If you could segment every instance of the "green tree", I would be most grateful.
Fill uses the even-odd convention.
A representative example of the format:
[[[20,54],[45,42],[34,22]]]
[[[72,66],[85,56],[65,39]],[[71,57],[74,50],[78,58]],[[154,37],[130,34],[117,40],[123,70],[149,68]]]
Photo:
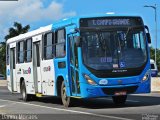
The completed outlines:
[[[31,28],[29,27],[31,26],[27,25],[23,27],[21,24],[22,23],[15,22],[14,23],[13,27],[9,28],[9,34],[5,36],[5,40],[9,40],[7,39],[20,35],[18,34],[22,34],[28,32],[28,30]]]
[[[0,73],[4,74],[5,75],[6,61],[6,46],[5,42],[2,42],[0,45],[1,45],[0,48]]]
[[[6,41],[10,38],[17,36],[24,33],[29,32],[27,31],[31,28],[29,27],[31,26],[27,25],[23,27],[21,23],[15,22],[14,23],[13,27],[9,28],[9,32],[8,35],[6,35],[4,39],[5,39],[5,42],[1,42],[0,51],[0,73],[4,74],[5,76],[6,74]]]

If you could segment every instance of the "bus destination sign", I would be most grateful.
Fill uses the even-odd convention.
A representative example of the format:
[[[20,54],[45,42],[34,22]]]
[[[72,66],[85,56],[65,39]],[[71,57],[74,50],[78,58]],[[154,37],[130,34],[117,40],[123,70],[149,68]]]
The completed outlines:
[[[119,26],[124,25],[130,25],[130,20],[128,19],[100,19],[94,20],[95,19],[88,21],[88,25],[91,26],[112,26],[112,25],[116,26],[114,25],[118,26],[121,25]]]
[[[86,18],[80,20],[81,27],[96,27],[111,26],[126,26],[139,25],[143,25],[141,18],[139,17],[132,18],[128,17],[124,18],[126,17],[119,17],[121,18],[117,17],[110,17],[106,18],[108,17],[104,17],[102,18],[90,18],[86,19]]]

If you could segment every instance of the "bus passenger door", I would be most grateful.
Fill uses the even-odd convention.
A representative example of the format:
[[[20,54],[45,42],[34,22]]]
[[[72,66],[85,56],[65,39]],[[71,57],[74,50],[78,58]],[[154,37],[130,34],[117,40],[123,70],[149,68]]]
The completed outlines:
[[[41,76],[41,56],[40,45],[40,41],[39,41],[34,42],[33,40],[33,75],[34,81],[35,93],[42,93],[42,89],[41,84],[42,83]]]
[[[76,45],[75,41],[74,37],[75,39],[76,34],[71,34],[68,36],[69,40],[69,55],[70,53],[69,57],[70,65],[69,67],[70,71],[70,75],[69,79],[70,77],[70,81],[72,96],[80,96],[80,88],[79,77],[79,73],[78,58],[78,49]]]
[[[16,73],[16,68],[15,70],[16,65],[16,61],[15,58],[16,60],[15,54],[16,48],[14,47],[12,48],[10,48],[10,78],[11,82],[10,80],[11,84],[11,91],[13,92],[17,91],[17,86]]]

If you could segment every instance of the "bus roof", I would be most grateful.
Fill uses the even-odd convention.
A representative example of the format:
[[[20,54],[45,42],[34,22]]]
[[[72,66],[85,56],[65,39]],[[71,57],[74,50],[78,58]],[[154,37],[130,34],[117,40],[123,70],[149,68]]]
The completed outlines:
[[[7,44],[10,43],[17,41],[17,40],[26,39],[30,37],[35,36],[42,33],[52,30],[52,24],[47,26],[41,27],[40,28],[26,33],[18,35],[18,36],[11,38],[7,40]]]

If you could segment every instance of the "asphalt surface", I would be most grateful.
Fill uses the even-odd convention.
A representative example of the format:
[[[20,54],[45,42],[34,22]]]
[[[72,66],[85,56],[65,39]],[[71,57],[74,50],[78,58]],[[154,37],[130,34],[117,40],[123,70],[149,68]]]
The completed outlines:
[[[141,94],[137,95],[132,95],[128,96],[127,103],[123,106],[117,106],[113,104],[111,97],[85,100],[74,100],[74,104],[72,107],[66,108],[61,104],[61,100],[59,98],[55,97],[49,97],[37,98],[36,100],[27,102],[23,102],[20,94],[14,94],[10,93],[6,87],[0,87],[0,119],[6,120],[7,119],[13,120],[17,119],[30,120],[36,119],[41,120],[91,120],[160,120],[160,93]]]

